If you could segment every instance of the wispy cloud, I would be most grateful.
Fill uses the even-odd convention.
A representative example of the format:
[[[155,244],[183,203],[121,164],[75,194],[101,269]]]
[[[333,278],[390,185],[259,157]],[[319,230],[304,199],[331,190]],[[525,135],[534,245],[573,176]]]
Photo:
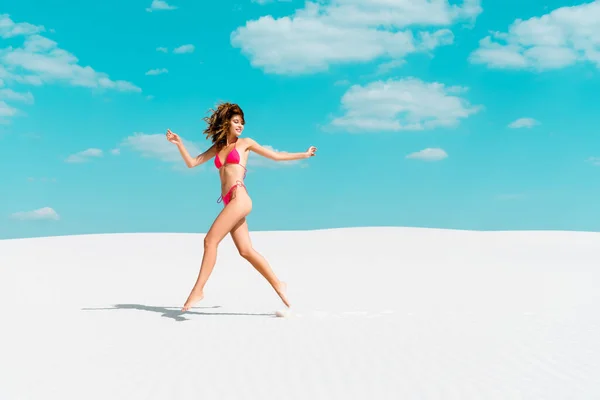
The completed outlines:
[[[248,163],[248,168],[258,167],[261,168],[279,168],[289,166],[296,166],[301,164],[303,160],[279,161],[274,161],[256,154],[252,152],[250,152]],[[262,146],[273,151],[280,151],[269,145],[263,145]]]
[[[27,221],[38,220],[53,220],[55,221],[60,219],[59,214],[53,209],[49,207],[45,207],[36,210],[23,212],[16,212],[10,215],[12,219]]]
[[[148,134],[137,132],[132,135],[127,137],[120,142],[120,147],[130,149],[144,157],[157,159],[164,162],[171,163],[180,167],[185,166],[180,154],[176,146],[167,140],[165,134]],[[200,149],[193,143],[191,143],[182,138],[182,139],[192,158],[201,153]]]
[[[449,127],[457,125],[460,120],[480,111],[481,106],[473,106],[466,99],[457,95],[467,91],[466,87],[448,86],[437,82],[429,83],[411,77],[404,79],[372,82],[364,86],[358,85],[351,86],[343,96],[341,102],[344,115],[333,119],[330,126],[345,129],[352,131],[394,131],[430,129],[440,127]]]
[[[7,102],[19,102],[27,104],[34,104],[34,99],[33,95],[29,92],[21,93],[8,88],[0,89],[0,122],[4,118],[13,117],[19,113],[18,109],[8,104]]]
[[[304,8],[296,10],[293,15],[277,18],[270,15],[248,21],[231,34],[231,43],[249,57],[253,66],[274,74],[303,74],[327,71],[332,64],[365,63],[377,59],[400,60],[410,53],[421,52],[427,53],[436,47],[453,44],[454,36],[449,26],[460,21],[473,21],[481,13],[480,0],[464,0],[461,6],[449,4],[447,0],[432,1],[428,0],[400,1],[365,0],[338,0],[330,2],[306,2]],[[420,30],[415,33],[409,27]]]
[[[18,36],[26,36],[36,34],[45,31],[45,27],[33,25],[29,23],[24,22],[18,23],[13,22],[8,14],[0,14],[0,37],[6,39]]]
[[[600,157],[595,157],[589,157],[586,161],[591,164],[596,166],[600,166]]]
[[[78,59],[71,53],[59,47],[56,42],[38,34],[30,34],[25,37],[23,47],[9,47],[0,54],[0,76],[3,80],[12,81],[23,84],[40,85],[44,83],[60,82],[76,86],[98,89],[108,89],[121,91],[141,92],[140,88],[129,82],[119,80],[115,81],[109,78],[107,74],[95,71],[91,66],[81,66]],[[0,20],[1,24],[8,27],[17,25],[7,16],[3,16]],[[30,28],[27,32],[33,31]]]
[[[41,35],[46,29],[42,26],[38,26],[24,22],[14,22],[8,14],[0,14],[0,37],[14,39],[23,38],[23,46],[10,46],[0,51],[0,88],[8,84],[38,86],[46,84],[58,83],[98,90],[113,90],[125,92],[141,92],[140,88],[130,82],[119,80],[113,80],[105,73],[96,71],[90,66],[82,66],[75,55],[59,47],[57,43]],[[32,92],[22,92],[5,88],[0,90],[0,119],[16,116],[20,112],[12,103],[19,102],[33,105],[34,99]]]
[[[532,118],[519,118],[508,125],[509,128],[517,129],[518,128],[530,128],[534,126],[539,125],[538,121]]]
[[[533,17],[526,20],[516,19],[508,28],[508,32],[495,32],[491,35],[485,37],[479,42],[479,46],[469,57],[471,62],[477,64],[486,64],[489,68],[502,69],[522,69],[539,71],[562,68],[580,62],[591,62],[600,68],[600,53],[597,48],[600,41],[600,26],[597,22],[600,18],[600,0],[569,7],[561,7],[539,17]]]
[[[102,149],[93,148],[89,148],[89,149],[73,154],[69,156],[65,159],[65,162],[70,163],[81,163],[89,161],[94,158],[102,157],[103,153]]]
[[[385,62],[381,64],[377,67],[377,70],[376,74],[379,75],[384,75],[404,65],[407,62],[404,60],[393,60],[391,61]]]
[[[173,55],[174,54],[180,54],[193,53],[195,50],[195,46],[192,44],[186,44],[177,47],[172,50]],[[168,53],[169,49],[166,47],[158,47],[156,50],[163,53]]]
[[[152,69],[146,72],[145,75],[149,75],[150,76],[164,74],[168,73],[168,70],[165,68],[162,68],[158,69]]]
[[[448,157],[448,155],[443,149],[439,148],[428,148],[409,154],[405,157],[408,159],[414,159],[426,161],[440,161]]]
[[[290,2],[293,0],[252,0],[253,3],[258,3],[256,4],[264,5],[277,2]]]
[[[174,10],[178,8],[175,6],[169,5],[166,1],[162,0],[153,0],[150,6],[145,10],[149,12],[157,11]]]
[[[22,93],[16,92],[11,89],[5,88],[0,90],[0,99],[5,100],[22,102],[28,104],[34,104],[34,98],[31,92]]]
[[[12,107],[5,102],[1,100],[0,101],[0,118],[5,117],[11,117],[17,114],[18,110],[16,108]]]
[[[195,48],[196,47],[192,44],[188,44],[177,47],[173,51],[173,53],[176,54],[181,54],[190,53],[194,52]]]

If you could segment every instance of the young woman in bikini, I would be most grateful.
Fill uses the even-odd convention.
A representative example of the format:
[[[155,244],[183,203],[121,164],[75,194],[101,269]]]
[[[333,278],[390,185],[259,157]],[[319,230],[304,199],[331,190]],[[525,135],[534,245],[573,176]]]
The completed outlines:
[[[265,258],[252,247],[246,217],[252,210],[252,201],[243,182],[246,172],[246,165],[250,151],[272,160],[281,161],[304,159],[315,155],[316,147],[310,146],[307,151],[296,153],[276,152],[262,146],[250,138],[240,138],[245,123],[243,110],[236,104],[222,103],[204,120],[208,125],[204,132],[212,141],[213,145],[204,152],[194,157],[190,155],[177,134],[167,130],[167,140],[176,145],[187,166],[191,168],[201,165],[214,157],[214,163],[219,172],[221,183],[221,195],[216,202],[223,202],[224,207],[215,220],[204,238],[204,252],[198,277],[182,309],[185,312],[204,297],[204,287],[215,265],[218,245],[229,232],[234,243],[242,257],[251,263],[257,271],[266,278],[286,306],[290,307],[286,294],[286,284],[277,278]]]

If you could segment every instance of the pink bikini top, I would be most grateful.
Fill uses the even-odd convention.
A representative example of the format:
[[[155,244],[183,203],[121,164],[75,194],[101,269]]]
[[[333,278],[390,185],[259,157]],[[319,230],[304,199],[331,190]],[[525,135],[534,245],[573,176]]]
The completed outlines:
[[[242,165],[240,163],[240,156],[237,150],[236,145],[237,147],[237,141],[232,151],[230,151],[226,158],[225,163],[222,163],[220,159],[219,160],[218,152],[215,156],[215,158],[214,163],[216,168],[219,169],[224,165],[229,164],[237,164],[241,166],[245,169],[247,169]]]

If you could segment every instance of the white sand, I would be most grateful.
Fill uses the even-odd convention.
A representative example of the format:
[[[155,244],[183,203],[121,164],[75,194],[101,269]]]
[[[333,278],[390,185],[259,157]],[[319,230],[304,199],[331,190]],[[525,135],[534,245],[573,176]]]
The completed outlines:
[[[229,237],[221,244],[217,264],[202,301],[190,312],[181,315],[179,311],[197,275],[202,253],[203,234],[113,234],[0,241],[0,302],[3,306],[0,325],[0,400],[233,399],[305,399],[444,399],[599,399],[600,391],[600,234],[571,232],[484,232],[391,228],[364,228],[298,232],[252,232],[255,248],[267,257],[277,274],[288,283],[293,316],[277,319],[275,312],[284,308],[275,293],[256,271],[238,255]]]

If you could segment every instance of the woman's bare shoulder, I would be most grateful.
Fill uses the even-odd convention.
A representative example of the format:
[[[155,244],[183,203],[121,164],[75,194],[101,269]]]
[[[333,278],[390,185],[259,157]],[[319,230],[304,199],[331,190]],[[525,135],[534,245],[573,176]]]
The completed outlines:
[[[252,145],[253,145],[256,143],[253,139],[249,137],[244,137],[246,138],[241,138],[239,139],[241,146],[242,147],[244,151],[248,151]]]

